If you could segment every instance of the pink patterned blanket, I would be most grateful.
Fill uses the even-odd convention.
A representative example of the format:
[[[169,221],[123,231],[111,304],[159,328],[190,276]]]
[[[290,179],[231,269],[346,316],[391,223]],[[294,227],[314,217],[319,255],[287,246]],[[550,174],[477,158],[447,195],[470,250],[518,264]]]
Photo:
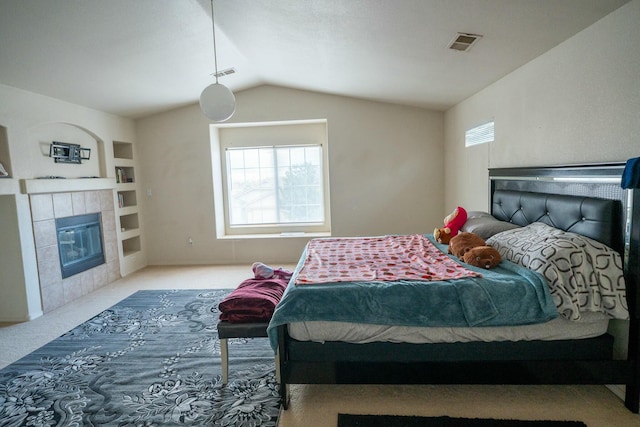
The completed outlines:
[[[295,280],[295,285],[343,282],[414,280],[425,281],[441,281],[476,276],[481,278],[481,274],[467,269],[450,258],[422,235],[394,235],[375,237],[351,238],[328,238],[311,240],[307,247],[305,261]]]

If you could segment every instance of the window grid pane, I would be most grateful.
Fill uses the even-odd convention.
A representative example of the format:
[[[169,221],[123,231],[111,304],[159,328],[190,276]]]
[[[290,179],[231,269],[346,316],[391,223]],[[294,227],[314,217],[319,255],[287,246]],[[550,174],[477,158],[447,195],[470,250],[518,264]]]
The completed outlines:
[[[227,159],[230,226],[257,225],[281,225],[301,223],[324,223],[324,202],[321,145],[289,146],[227,149]]]

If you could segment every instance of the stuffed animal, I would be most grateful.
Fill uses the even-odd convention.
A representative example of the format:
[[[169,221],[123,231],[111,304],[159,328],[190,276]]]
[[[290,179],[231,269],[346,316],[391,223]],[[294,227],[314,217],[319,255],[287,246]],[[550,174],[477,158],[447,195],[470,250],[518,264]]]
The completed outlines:
[[[479,246],[472,248],[465,253],[463,258],[465,263],[478,267],[488,269],[495,267],[501,262],[501,256],[498,250],[491,246],[486,245],[484,246]]]
[[[252,265],[252,270],[254,274],[255,279],[275,279],[288,280],[292,277],[292,272],[281,268],[274,268],[267,265],[261,262],[254,262]]]
[[[452,237],[456,236],[461,228],[467,220],[467,213],[465,209],[459,206],[458,205],[444,220],[444,227],[434,229],[434,237],[437,242],[444,244],[448,244]]]
[[[450,240],[448,249],[448,253],[452,254],[456,256],[460,259],[463,259],[465,253],[471,249],[478,246],[485,246],[486,244],[485,240],[478,235],[473,233],[467,232],[460,232]]]

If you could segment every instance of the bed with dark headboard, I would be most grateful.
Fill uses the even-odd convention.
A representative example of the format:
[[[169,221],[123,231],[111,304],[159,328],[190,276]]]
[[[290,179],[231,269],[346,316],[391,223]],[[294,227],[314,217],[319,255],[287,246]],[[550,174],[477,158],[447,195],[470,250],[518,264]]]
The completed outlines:
[[[616,302],[628,309],[629,320],[618,320],[618,330],[628,330],[627,336],[614,336],[606,331],[593,336],[552,339],[468,339],[463,342],[445,339],[428,343],[376,341],[361,343],[321,340],[310,341],[292,338],[290,333],[294,324],[282,324],[272,321],[269,335],[277,343],[282,401],[285,409],[288,403],[288,384],[617,384],[626,386],[625,405],[636,414],[639,409],[640,383],[638,325],[638,282],[640,267],[640,191],[621,189],[620,180],[624,164],[562,167],[490,169],[490,198],[491,214],[495,219],[523,227],[533,223],[540,223],[583,236],[606,245],[619,253],[624,263],[624,281],[626,285],[626,300]],[[473,334],[482,328],[463,328],[465,332]],[[506,333],[518,328],[503,327]]]

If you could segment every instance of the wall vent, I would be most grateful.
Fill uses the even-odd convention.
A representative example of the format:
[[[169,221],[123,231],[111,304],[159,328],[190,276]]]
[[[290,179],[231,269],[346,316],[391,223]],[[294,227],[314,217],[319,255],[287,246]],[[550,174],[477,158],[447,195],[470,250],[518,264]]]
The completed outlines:
[[[460,51],[467,51],[482,37],[481,35],[466,33],[457,33],[457,34],[453,41],[450,43],[449,48],[453,50]]]
[[[234,68],[226,68],[228,69],[221,70],[216,73],[213,73],[213,76],[217,78],[218,78],[232,74],[233,74],[236,72]]]
[[[469,147],[474,145],[493,142],[495,137],[494,128],[494,122],[493,120],[477,126],[471,129],[468,129],[465,133],[465,147]]]

